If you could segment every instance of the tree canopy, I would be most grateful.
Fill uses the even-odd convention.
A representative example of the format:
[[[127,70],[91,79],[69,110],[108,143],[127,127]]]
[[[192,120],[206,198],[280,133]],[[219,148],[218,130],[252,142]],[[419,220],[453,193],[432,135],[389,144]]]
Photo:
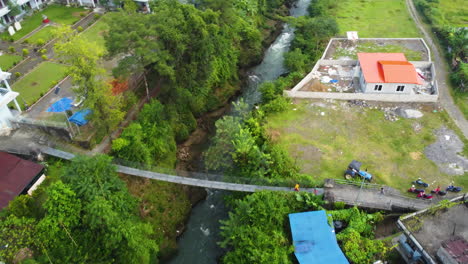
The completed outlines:
[[[78,156],[66,167],[59,179],[46,188],[46,200],[41,206],[44,210],[44,215],[32,217],[17,216],[18,210],[7,209],[7,214],[0,222],[0,229],[5,231],[0,233],[0,244],[8,243],[11,247],[6,251],[0,250],[0,258],[11,262],[20,250],[28,249],[34,251],[35,259],[40,262],[83,263],[149,263],[151,254],[157,253],[158,247],[152,238],[153,230],[151,226],[142,222],[136,211],[137,201],[129,193],[123,181],[118,178],[115,168],[111,163],[111,157],[100,155],[93,157],[86,157]]]

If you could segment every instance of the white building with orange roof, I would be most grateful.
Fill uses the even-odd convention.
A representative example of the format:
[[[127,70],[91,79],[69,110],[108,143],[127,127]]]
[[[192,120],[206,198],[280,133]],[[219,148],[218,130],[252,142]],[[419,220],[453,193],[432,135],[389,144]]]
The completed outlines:
[[[410,94],[417,86],[422,84],[422,78],[418,74],[414,65],[408,61],[403,53],[357,53],[358,59],[359,81],[362,93],[389,93]]]

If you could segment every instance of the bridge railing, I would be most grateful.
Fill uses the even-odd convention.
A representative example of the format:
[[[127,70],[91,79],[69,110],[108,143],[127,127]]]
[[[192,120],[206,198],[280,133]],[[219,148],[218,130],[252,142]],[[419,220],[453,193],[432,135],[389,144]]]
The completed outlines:
[[[335,183],[339,184],[352,185],[359,187],[362,185],[363,188],[368,188],[379,189],[383,187],[385,188],[386,186],[384,185],[372,183],[366,182],[362,183],[362,181],[357,181],[341,179],[333,179]]]
[[[134,162],[117,158],[114,158],[113,160],[115,164],[153,172],[171,175],[191,178],[196,179],[214,181],[231,183],[242,184],[266,186],[278,186],[285,187],[290,186],[292,189],[297,183],[302,187],[319,187],[320,184],[312,180],[304,179],[305,178],[297,179],[280,179],[258,178],[239,177],[234,175],[229,175],[222,173],[214,173],[196,172],[181,170],[171,169]]]

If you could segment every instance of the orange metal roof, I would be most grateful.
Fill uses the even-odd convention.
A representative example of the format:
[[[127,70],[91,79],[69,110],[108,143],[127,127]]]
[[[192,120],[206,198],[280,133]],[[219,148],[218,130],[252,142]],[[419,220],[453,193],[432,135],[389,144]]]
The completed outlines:
[[[362,72],[367,83],[407,83],[422,84],[418,78],[414,65],[408,62],[404,54],[402,53],[357,53]]]

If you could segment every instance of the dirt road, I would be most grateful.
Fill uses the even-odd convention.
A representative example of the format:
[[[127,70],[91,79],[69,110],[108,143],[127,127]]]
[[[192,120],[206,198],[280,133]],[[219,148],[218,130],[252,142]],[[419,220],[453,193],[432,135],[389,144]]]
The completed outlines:
[[[406,0],[408,10],[411,16],[419,29],[423,34],[426,42],[430,48],[432,52],[432,60],[435,65],[436,71],[436,79],[438,84],[439,90],[439,99],[441,104],[446,110],[455,123],[460,129],[466,138],[468,138],[468,123],[464,116],[455,104],[450,94],[449,87],[448,88],[449,82],[448,75],[449,69],[447,68],[447,64],[444,58],[440,53],[436,42],[432,39],[432,35],[429,33],[427,28],[421,20],[412,0]]]

